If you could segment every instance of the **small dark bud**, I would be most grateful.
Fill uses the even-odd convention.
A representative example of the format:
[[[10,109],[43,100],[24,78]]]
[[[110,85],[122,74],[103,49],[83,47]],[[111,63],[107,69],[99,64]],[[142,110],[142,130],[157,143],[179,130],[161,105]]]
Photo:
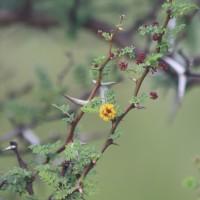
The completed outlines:
[[[158,62],[158,67],[159,67],[165,71],[169,70],[168,69],[168,68],[167,64],[161,61]]]
[[[154,41],[158,41],[160,39],[160,35],[156,34],[155,33],[152,37],[153,42]]]
[[[149,94],[151,99],[154,100],[158,98],[157,92],[152,92]]]
[[[114,57],[114,53],[110,53],[110,59],[113,59]]]
[[[165,12],[170,15],[171,14],[171,10],[169,9]]]
[[[127,69],[128,65],[128,63],[126,62],[120,62],[118,65],[118,66],[121,71],[125,71]]]
[[[98,68],[99,64],[95,63],[94,66],[96,68]]]
[[[146,28],[148,26],[145,22],[145,24],[143,24],[143,27]]]
[[[160,24],[156,21],[155,20],[152,24],[152,26],[158,26]]]
[[[146,54],[144,53],[139,54],[136,58],[136,64],[139,64],[137,65],[144,63],[145,57],[146,59]]]

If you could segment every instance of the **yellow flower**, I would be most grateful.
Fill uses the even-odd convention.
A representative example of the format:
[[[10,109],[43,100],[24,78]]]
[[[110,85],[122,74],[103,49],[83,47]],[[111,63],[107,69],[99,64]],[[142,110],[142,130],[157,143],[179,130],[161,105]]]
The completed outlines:
[[[113,104],[109,104],[108,103],[101,105],[101,106],[99,110],[99,114],[100,118],[101,118],[106,121],[109,121],[115,118],[116,116],[116,112],[114,108],[114,105]]]

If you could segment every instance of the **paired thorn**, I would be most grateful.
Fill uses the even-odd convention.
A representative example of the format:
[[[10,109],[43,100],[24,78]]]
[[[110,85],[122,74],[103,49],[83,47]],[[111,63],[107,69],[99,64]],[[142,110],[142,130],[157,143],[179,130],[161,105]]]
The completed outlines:
[[[110,143],[113,145],[119,146],[119,144],[115,142]]]
[[[107,87],[117,83],[118,82],[101,82],[101,86],[107,86]],[[93,80],[93,83],[96,84],[96,80]]]
[[[100,96],[100,97],[102,100],[102,102],[106,101],[104,99],[105,92],[108,88],[110,86],[114,84],[116,84],[116,82],[102,82],[99,90]],[[65,94],[63,94],[63,96],[73,103],[79,106],[83,106],[89,102],[88,100],[84,100],[75,98]],[[94,85],[96,82],[96,80],[93,80]]]
[[[88,103],[90,101],[86,100],[85,100],[74,98],[68,95],[63,94],[63,96],[69,100],[73,103],[77,105],[82,106]]]
[[[135,103],[134,106],[135,108],[139,109],[143,109],[146,108],[138,103]]]
[[[137,83],[137,79],[130,77],[128,78],[133,81],[135,83]]]

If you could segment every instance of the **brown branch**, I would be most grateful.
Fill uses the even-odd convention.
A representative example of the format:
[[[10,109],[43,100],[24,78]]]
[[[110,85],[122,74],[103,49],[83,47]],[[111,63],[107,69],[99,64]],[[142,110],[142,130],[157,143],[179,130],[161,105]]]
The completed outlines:
[[[128,112],[134,108],[135,108],[135,104],[131,103],[127,108],[123,114],[116,119],[112,121],[112,126],[109,132],[108,138],[106,140],[103,145],[101,149],[101,153],[105,153],[104,152],[111,144],[113,144],[113,140],[110,137],[115,131],[118,126],[122,120],[128,113]],[[82,188],[82,184],[83,180],[87,175],[92,168],[96,165],[96,162],[100,159],[96,159],[96,160],[91,161],[84,169],[74,188],[74,192],[77,191],[81,192],[83,190]],[[137,96],[143,82],[147,75],[149,71],[148,67],[147,69],[146,67],[141,76],[136,82],[136,86],[133,93],[134,96]],[[163,27],[164,28],[166,28],[170,18],[170,16],[171,15],[167,14]],[[160,50],[161,49],[156,47],[155,53],[159,53]],[[162,40],[162,38],[163,34],[162,34],[159,41],[158,40],[158,45]]]
[[[95,34],[97,34],[98,30],[102,30],[104,32],[111,32],[109,31],[113,30],[113,26],[110,24],[93,17],[89,18],[88,19],[84,25],[84,27],[88,29]],[[129,46],[133,43],[132,36],[130,37],[126,31],[119,31],[121,32],[117,32],[116,36],[113,39],[113,43],[120,47]]]
[[[68,134],[68,136],[65,142],[56,152],[57,153],[58,153],[62,152],[65,148],[66,145],[73,141],[74,133],[76,127],[78,123],[81,119],[83,117],[84,113],[85,112],[81,111],[74,121],[71,124],[70,130]],[[94,87],[89,97],[88,96],[88,100],[89,100],[93,99],[97,91],[101,85],[101,82],[100,82],[103,70],[107,64],[110,60],[110,56],[108,56],[104,62],[102,64],[99,70],[99,75]]]
[[[0,185],[0,189],[6,184],[8,184],[8,182],[9,181],[5,180],[1,182]]]

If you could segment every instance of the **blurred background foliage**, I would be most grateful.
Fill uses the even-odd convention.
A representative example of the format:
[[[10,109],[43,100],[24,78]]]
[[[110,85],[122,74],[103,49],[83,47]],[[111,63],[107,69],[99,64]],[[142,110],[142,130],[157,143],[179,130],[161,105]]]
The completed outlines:
[[[11,137],[18,141],[25,159],[29,159],[30,155],[26,150],[28,144],[23,137],[26,129],[31,129],[41,143],[51,142],[58,138],[65,140],[68,128],[60,118],[64,117],[50,104],[54,103],[58,105],[66,103],[66,99],[62,96],[62,92],[78,98],[87,98],[87,94],[91,89],[92,81],[88,75],[88,70],[92,63],[92,59],[100,55],[104,55],[107,50],[107,44],[97,36],[97,29],[101,28],[107,30],[115,23],[117,23],[120,15],[125,14],[127,19],[125,23],[125,30],[132,30],[131,34],[119,36],[120,41],[115,40],[116,48],[129,42],[140,49],[148,48],[149,41],[136,34],[138,26],[144,23],[151,23],[158,16],[158,21],[162,22],[161,12],[159,8],[162,1],[150,0],[126,0],[122,1],[110,0],[95,1],[89,0],[34,0],[0,0],[0,111],[0,148],[3,149],[8,146],[9,141],[8,134],[12,135],[14,129],[18,136]],[[98,173],[95,177],[99,184],[100,191],[97,195],[87,198],[96,200],[109,199],[122,200],[120,199],[158,200],[197,199],[197,194],[189,191],[182,186],[183,179],[188,175],[194,175],[198,177],[196,169],[191,161],[200,154],[199,113],[199,101],[200,97],[199,86],[193,87],[186,93],[181,106],[173,120],[168,119],[175,93],[174,85],[168,81],[163,87],[152,78],[148,78],[143,87],[143,91],[148,92],[156,89],[159,95],[159,100],[145,104],[146,109],[135,110],[129,114],[120,127],[124,133],[118,142],[120,146],[110,148],[97,165]],[[198,13],[190,19],[184,36],[178,44],[176,49],[181,49],[188,58],[200,56],[199,23],[200,15]],[[115,85],[111,88],[118,93],[117,100],[124,107],[128,104],[133,88],[128,76],[118,71],[113,77],[113,81],[118,80],[119,84]],[[107,124],[94,115],[86,115],[82,121],[79,130],[87,133],[106,132]],[[12,154],[0,152],[0,175],[18,163]],[[46,197],[47,188],[39,183],[35,190],[41,191],[41,200]],[[13,194],[5,195],[0,193],[0,199],[19,199]],[[93,142],[98,146],[102,143],[102,139]],[[77,109],[70,104],[72,110]],[[200,71],[197,66],[194,71]]]

